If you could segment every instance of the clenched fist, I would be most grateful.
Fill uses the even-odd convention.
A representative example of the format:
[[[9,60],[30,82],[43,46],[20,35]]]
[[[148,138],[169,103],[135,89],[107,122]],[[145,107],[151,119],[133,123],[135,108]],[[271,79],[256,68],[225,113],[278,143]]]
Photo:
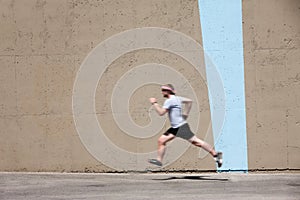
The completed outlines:
[[[149,98],[150,103],[155,104],[153,103],[157,103],[157,99],[155,98]]]

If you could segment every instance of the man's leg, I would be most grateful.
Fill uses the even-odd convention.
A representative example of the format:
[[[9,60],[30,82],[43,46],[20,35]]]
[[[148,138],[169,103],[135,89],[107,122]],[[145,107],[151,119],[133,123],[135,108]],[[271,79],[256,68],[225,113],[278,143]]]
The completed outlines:
[[[213,156],[216,156],[217,154],[217,153],[212,146],[207,143],[204,141],[200,139],[195,136],[193,136],[190,140],[189,138],[189,142],[190,142],[194,145],[202,148],[208,152]]]
[[[221,167],[223,162],[222,159],[222,152],[216,152],[213,147],[204,141],[200,139],[195,136],[193,136],[189,141],[196,146],[200,147],[207,151],[208,152],[213,156],[218,165],[218,167]]]
[[[167,134],[169,135],[162,135],[158,140],[158,155],[157,160],[161,162],[162,162],[163,158],[165,154],[166,143],[170,141],[176,137],[172,134]]]
[[[160,166],[162,166],[162,160],[164,156],[165,152],[166,143],[169,141],[170,141],[176,137],[172,134],[167,134],[169,135],[162,135],[158,140],[158,154],[157,159],[149,159],[148,162],[155,165]]]

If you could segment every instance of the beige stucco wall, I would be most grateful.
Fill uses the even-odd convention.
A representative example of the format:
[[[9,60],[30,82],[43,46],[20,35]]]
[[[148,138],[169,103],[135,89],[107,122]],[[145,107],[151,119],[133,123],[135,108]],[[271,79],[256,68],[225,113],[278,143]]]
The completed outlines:
[[[300,15],[300,2],[296,0],[264,1],[253,0],[251,1],[243,1],[244,49],[247,115],[247,126],[249,166],[250,169],[268,169],[272,168],[285,169],[299,169],[300,163],[300,106],[300,84],[299,80],[300,70],[300,27],[299,23]]]
[[[162,27],[182,32],[202,44],[201,31],[197,1],[165,0],[84,1],[54,0],[49,1],[29,0],[24,1],[2,0],[0,8],[0,137],[0,171],[114,171],[93,157],[82,144],[75,127],[72,110],[72,93],[76,74],[87,55],[101,42],[113,35],[132,28],[149,27]],[[299,100],[300,28],[298,23],[300,6],[297,0],[264,1],[250,0],[243,2],[243,18],[245,69],[249,168],[253,169],[300,168],[300,138],[299,134],[300,118]],[[155,150],[157,135],[148,140],[134,139],[123,134],[113,120],[109,104],[112,87],[125,71],[144,63],[157,62],[174,67],[188,77],[191,85],[202,93],[197,93],[201,107],[201,121],[198,136],[203,138],[210,119],[207,89],[204,81],[185,60],[170,53],[158,50],[147,49],[131,52],[120,57],[111,64],[98,85],[96,93],[96,110],[99,121],[112,141],[120,147],[133,152]],[[148,99],[150,95],[159,97],[160,93],[156,85],[148,85],[136,91],[130,102],[132,117],[138,125],[146,125],[150,120],[145,113],[149,106]],[[216,167],[209,156],[198,160],[198,149],[191,147],[175,162],[164,169],[169,170],[212,170]],[[164,100],[160,97],[160,103]]]
[[[198,10],[196,1],[107,1],[32,1],[1,1],[1,12],[1,45],[1,141],[1,156],[0,169],[6,171],[102,171],[113,170],[94,159],[83,146],[76,131],[72,113],[72,91],[76,74],[81,64],[90,51],[99,43],[112,35],[129,29],[148,26],[168,28],[183,32],[201,43],[201,35]],[[112,87],[124,71],[143,63],[160,61],[160,63],[172,66],[180,70],[186,67],[185,73],[190,77],[191,83],[205,94],[206,88],[201,77],[195,76],[191,68],[187,62],[169,53],[152,49],[138,51],[123,55],[111,65],[99,83],[96,95],[96,107],[99,120],[108,134],[107,136],[122,148],[131,151],[136,151],[135,147],[137,142],[142,143],[142,151],[155,150],[158,135],[147,141],[133,139],[122,134],[112,119],[109,107],[109,99]],[[148,96],[144,96],[142,88],[132,99],[133,118],[142,125],[149,121],[144,112],[149,107]],[[185,156],[169,168],[174,169],[192,169],[199,165],[204,169],[214,168],[214,164],[209,159],[199,160]],[[209,108],[207,95],[198,96],[203,99],[203,119],[201,123],[208,124],[209,116]],[[186,154],[197,158],[196,150],[192,148]],[[153,95],[160,96],[159,89],[153,87],[152,91]],[[139,100],[142,95],[143,101]]]

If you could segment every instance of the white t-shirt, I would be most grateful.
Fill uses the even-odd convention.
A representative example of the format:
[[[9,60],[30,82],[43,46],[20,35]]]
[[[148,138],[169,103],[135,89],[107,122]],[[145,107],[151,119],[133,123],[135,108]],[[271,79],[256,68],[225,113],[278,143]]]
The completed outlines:
[[[172,128],[177,128],[181,126],[186,123],[185,119],[182,116],[182,97],[173,95],[171,95],[164,103],[163,108],[167,109],[168,111],[169,118]]]

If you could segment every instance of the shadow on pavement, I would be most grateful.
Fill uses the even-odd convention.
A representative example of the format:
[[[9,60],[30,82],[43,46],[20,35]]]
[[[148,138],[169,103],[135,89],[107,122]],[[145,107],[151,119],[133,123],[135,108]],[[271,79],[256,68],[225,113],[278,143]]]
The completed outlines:
[[[153,180],[161,181],[174,180],[199,180],[203,181],[201,180],[210,181],[229,181],[229,179],[223,178],[209,178],[209,176],[187,176],[177,177],[173,176],[173,177],[164,178],[152,179]]]

